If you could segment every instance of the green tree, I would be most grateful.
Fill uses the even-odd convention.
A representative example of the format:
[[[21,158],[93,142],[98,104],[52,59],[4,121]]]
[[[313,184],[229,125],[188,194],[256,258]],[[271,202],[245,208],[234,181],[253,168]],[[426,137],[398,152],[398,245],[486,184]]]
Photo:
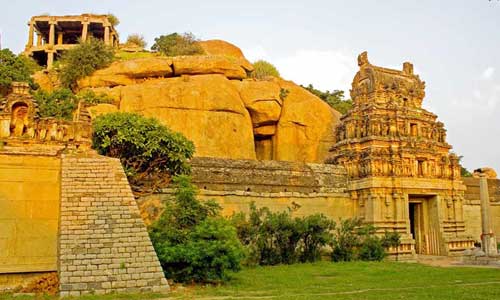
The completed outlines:
[[[175,198],[165,202],[165,208],[157,221],[151,225],[149,232],[154,247],[167,278],[171,278],[178,282],[216,282],[229,280],[229,271],[239,271],[240,263],[244,256],[243,248],[237,237],[235,228],[226,220],[220,216],[220,207],[213,201],[202,202],[196,199],[196,191],[188,176],[180,175],[173,178],[175,186]]]
[[[461,169],[461,176],[464,177],[472,177],[472,173],[462,165],[463,157],[464,156],[458,156],[459,161]]]
[[[204,54],[203,48],[199,45],[198,41],[195,36],[191,33],[177,34],[179,33],[174,33],[167,35],[162,35],[159,37],[155,38],[154,43],[151,48],[151,50],[155,51],[167,56],[195,55]]]
[[[51,117],[62,120],[73,120],[73,112],[76,108],[78,104],[78,98],[74,95],[72,91],[66,88],[62,88],[52,92],[48,92],[41,90],[39,90],[33,95],[38,104],[39,108],[39,113],[40,117],[44,118]]]
[[[87,104],[91,105],[95,105],[103,103],[113,103],[113,99],[109,96],[108,95],[103,93],[97,94],[94,91],[90,90],[82,90],[77,94],[77,98]]]
[[[276,67],[272,64],[264,60],[259,60],[253,63],[254,70],[251,72],[250,76],[253,78],[262,79],[264,79],[270,76],[278,77],[279,79],[280,75],[280,74]]]
[[[90,37],[87,41],[81,42],[75,47],[65,52],[61,57],[59,75],[61,82],[65,88],[75,88],[78,79],[91,75],[95,71],[109,65],[113,60],[114,56],[114,52],[112,48],[105,45],[103,41]]]
[[[351,109],[353,104],[351,99],[345,99],[344,91],[340,90],[333,90],[333,92],[328,91],[324,92],[314,88],[312,84],[307,85],[309,86],[301,86],[324,101],[328,104],[333,108],[343,114],[347,113],[348,110]]]
[[[100,154],[119,158],[126,171],[135,194],[150,193],[168,184],[171,176],[189,173],[190,168],[188,161],[194,154],[194,144],[180,133],[174,132],[153,118],[147,118],[137,114],[117,112],[98,116],[93,123],[93,146]]]
[[[111,25],[115,27],[119,25],[120,24],[120,20],[115,15],[111,13],[108,13],[107,16],[108,20],[111,24]]]
[[[0,52],[0,96],[4,95],[8,92],[13,81],[28,82],[34,88],[34,83],[30,76],[32,74],[33,74],[37,67],[36,63],[29,58],[22,55],[17,56],[8,49],[2,49]]]
[[[137,34],[132,34],[127,37],[126,44],[136,45],[137,46],[143,48],[145,48],[147,44],[145,40],[143,35]]]

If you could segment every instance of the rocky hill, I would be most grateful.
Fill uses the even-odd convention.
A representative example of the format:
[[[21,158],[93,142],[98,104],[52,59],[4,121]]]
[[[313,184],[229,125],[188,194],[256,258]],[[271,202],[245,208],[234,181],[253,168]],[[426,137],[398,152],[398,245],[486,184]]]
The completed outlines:
[[[173,130],[181,132],[196,144],[196,156],[241,159],[259,159],[316,162],[323,162],[334,140],[333,131],[341,115],[320,99],[294,83],[280,78],[269,77],[264,80],[249,78],[248,74],[253,70],[253,66],[244,56],[239,48],[227,42],[219,40],[199,42],[205,51],[206,55],[173,57],[155,56],[117,61],[108,67],[97,71],[91,76],[78,81],[79,89],[89,89],[107,94],[115,100],[114,105],[102,104],[89,109],[93,117],[100,114],[114,111],[135,112],[156,118]],[[48,78],[38,77],[38,83],[49,82]]]

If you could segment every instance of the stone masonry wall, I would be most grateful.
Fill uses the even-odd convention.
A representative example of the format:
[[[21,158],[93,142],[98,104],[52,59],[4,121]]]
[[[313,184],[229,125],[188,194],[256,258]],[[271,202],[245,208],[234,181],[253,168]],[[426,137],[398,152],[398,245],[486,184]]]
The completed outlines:
[[[465,193],[464,212],[464,219],[466,224],[466,228],[469,234],[470,234],[478,241],[480,241],[481,229],[481,216],[480,205],[479,182],[479,178],[468,177],[462,179],[467,188]],[[496,179],[488,179],[488,186],[490,201],[490,219],[493,231],[496,235],[498,240],[500,237],[500,180]]]
[[[61,214],[60,225],[59,262],[60,296],[77,295],[93,292],[100,294],[111,292],[164,292],[169,288],[141,217],[134,198],[119,160],[104,157],[93,154],[81,155],[62,155]]]
[[[259,207],[267,207],[275,211],[282,211],[292,207],[298,208],[292,213],[296,216],[303,216],[318,213],[322,213],[331,218],[348,218],[354,216],[353,202],[346,191],[347,185],[347,178],[345,168],[333,165],[295,162],[273,161],[236,160],[213,158],[195,158],[191,160],[192,172],[192,181],[199,189],[198,195],[199,199],[215,199],[223,208],[222,214],[227,216],[240,211],[247,212],[252,201]],[[157,216],[162,202],[172,196],[173,189],[164,189],[160,194],[152,195],[139,200],[142,216],[148,223]]]

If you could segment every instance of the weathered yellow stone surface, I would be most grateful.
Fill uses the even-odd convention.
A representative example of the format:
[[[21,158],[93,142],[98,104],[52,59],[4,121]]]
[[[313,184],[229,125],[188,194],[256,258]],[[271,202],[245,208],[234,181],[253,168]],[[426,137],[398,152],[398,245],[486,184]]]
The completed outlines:
[[[247,72],[253,69],[239,48],[229,43],[218,40],[200,42],[207,55],[168,57],[151,57],[113,63],[110,67],[97,71],[93,75],[79,81],[79,88],[90,88],[97,93],[105,93],[112,98],[119,111],[134,112],[158,118],[167,126],[194,141],[197,149],[195,155],[213,157],[239,159],[279,160],[311,162],[324,162],[327,157],[329,148],[334,144],[334,129],[339,121],[340,114],[320,99],[293,82],[271,77],[265,80],[247,79]],[[111,106],[92,107],[92,118],[103,113],[115,111]]]
[[[120,87],[120,111],[129,112],[137,112],[149,117],[155,117],[174,131],[182,132],[188,138],[195,143],[197,156],[212,156],[228,158],[255,159],[255,155],[252,131],[252,125],[249,114],[240,98],[237,90],[228,79],[221,75],[203,75],[199,76],[188,76],[147,81],[141,84]]]
[[[245,58],[241,49],[234,45],[228,42],[221,40],[208,40],[206,41],[200,41],[199,44],[204,50],[207,55],[213,55],[233,57],[238,59],[238,63],[247,71],[253,71],[253,65]]]
[[[246,71],[240,66],[239,61],[225,56],[178,56],[173,58],[172,57],[175,75],[189,75],[212,74],[221,74],[230,79],[242,79],[246,78]]]
[[[488,167],[483,167],[482,169],[481,167],[481,172],[477,172],[475,171],[473,172],[473,176],[474,178],[478,178],[480,177],[479,174],[482,173],[486,175],[486,178],[491,179],[497,179],[497,175],[496,171],[492,168]]]
[[[109,67],[96,71],[90,76],[83,78],[78,81],[78,86],[81,88],[94,87],[111,87],[113,86],[135,84],[136,80],[151,77],[165,77],[173,75],[172,64],[172,59],[168,57],[154,57],[143,58],[139,58],[131,60],[119,61],[112,63]]]
[[[274,142],[274,156],[275,160],[324,162],[328,154],[329,149],[335,142],[333,133],[335,128],[339,121],[340,114],[324,102],[304,89],[290,81],[280,81],[279,83],[281,88],[287,90],[288,94],[284,101],[280,119],[277,125],[277,130]]]
[[[12,155],[0,155],[0,273],[11,272],[22,272],[53,271],[57,269],[57,243],[60,185],[60,161],[57,157],[42,156]]]
[[[99,105],[92,106],[88,108],[87,109],[92,119],[94,119],[100,115],[110,113],[116,112],[118,111],[118,107],[112,104],[97,104]]]

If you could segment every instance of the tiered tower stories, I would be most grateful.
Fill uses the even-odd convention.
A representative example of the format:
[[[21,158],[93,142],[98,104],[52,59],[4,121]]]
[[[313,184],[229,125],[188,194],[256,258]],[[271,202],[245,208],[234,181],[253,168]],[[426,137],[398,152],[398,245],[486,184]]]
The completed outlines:
[[[377,227],[380,233],[387,231],[400,232],[403,242],[399,249],[392,249],[395,253],[411,256],[418,254],[449,255],[472,246],[472,239],[466,236],[463,218],[463,202],[465,186],[461,183],[459,158],[449,151],[452,147],[446,142],[446,132],[443,123],[437,121],[437,116],[422,108],[422,102],[425,95],[425,83],[413,71],[413,64],[404,62],[402,71],[374,66],[368,60],[367,53],[363,52],[358,58],[359,69],[352,82],[351,98],[354,104],[352,109],[343,117],[336,129],[336,143],[331,150],[332,154],[328,162],[345,165],[350,179],[349,190],[355,203],[356,215]]]

